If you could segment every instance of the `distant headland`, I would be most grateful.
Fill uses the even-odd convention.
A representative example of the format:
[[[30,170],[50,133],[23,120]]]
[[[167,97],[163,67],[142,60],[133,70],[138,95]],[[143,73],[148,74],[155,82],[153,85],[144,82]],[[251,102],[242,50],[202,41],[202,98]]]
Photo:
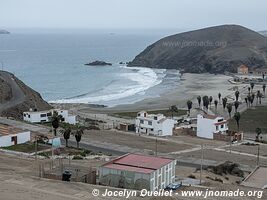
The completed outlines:
[[[10,32],[6,30],[0,29],[0,34],[10,34]]]

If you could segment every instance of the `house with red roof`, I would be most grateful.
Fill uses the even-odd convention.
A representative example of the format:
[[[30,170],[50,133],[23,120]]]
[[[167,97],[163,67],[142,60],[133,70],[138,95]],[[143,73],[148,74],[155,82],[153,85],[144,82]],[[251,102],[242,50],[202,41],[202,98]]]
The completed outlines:
[[[101,185],[109,186],[113,187],[131,189],[139,190],[144,189],[152,191],[167,188],[165,187],[174,182],[175,178],[175,172],[176,160],[165,158],[160,157],[150,156],[135,154],[126,154],[101,166],[99,170],[99,181]]]

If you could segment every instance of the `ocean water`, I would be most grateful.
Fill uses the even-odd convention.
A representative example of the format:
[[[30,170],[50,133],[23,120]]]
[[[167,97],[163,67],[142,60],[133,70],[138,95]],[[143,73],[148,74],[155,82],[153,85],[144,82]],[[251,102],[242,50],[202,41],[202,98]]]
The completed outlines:
[[[9,35],[0,35],[0,68],[2,62],[4,70],[12,72],[19,78],[42,95],[44,99],[50,102],[67,103],[83,103],[98,104],[110,106],[132,103],[148,98],[155,97],[179,84],[179,72],[175,70],[154,69],[134,67],[128,67],[125,65],[120,65],[119,62],[126,62],[130,61],[147,46],[172,32],[161,32],[123,31],[109,32],[104,30],[96,31],[72,31],[32,30],[15,30]],[[112,66],[86,66],[83,64],[96,60],[101,60],[112,63]]]

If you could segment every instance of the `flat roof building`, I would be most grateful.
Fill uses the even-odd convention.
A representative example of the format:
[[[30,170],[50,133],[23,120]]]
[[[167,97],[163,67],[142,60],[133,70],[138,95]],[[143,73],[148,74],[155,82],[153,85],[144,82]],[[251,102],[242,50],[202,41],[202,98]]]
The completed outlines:
[[[10,126],[4,124],[0,124],[0,147],[6,147],[10,146],[24,143],[29,142],[31,138],[31,134],[30,131],[28,131],[20,129]]]
[[[134,189],[138,190],[145,189],[152,191],[167,188],[165,187],[174,182],[175,178],[175,171],[176,161],[172,159],[152,156],[148,156],[136,154],[127,154],[107,163],[100,167],[99,172],[99,180],[101,185],[109,186],[114,187],[121,188]]]

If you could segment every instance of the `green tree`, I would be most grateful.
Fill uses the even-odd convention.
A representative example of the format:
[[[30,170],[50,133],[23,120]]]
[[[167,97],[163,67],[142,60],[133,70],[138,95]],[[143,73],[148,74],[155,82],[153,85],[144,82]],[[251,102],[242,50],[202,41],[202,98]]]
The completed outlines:
[[[226,97],[222,99],[223,103],[223,109],[225,109],[227,104],[227,98]]]
[[[237,112],[234,114],[234,118],[236,122],[238,130],[239,132],[240,127],[239,120],[240,122],[241,116],[239,112]]]
[[[191,100],[189,100],[188,99],[187,104],[189,115],[190,117],[190,111],[192,108],[192,104],[193,104]]]
[[[213,97],[211,96],[209,97],[209,101],[210,107],[211,107],[213,99]]]
[[[251,91],[253,91],[255,84],[256,83],[252,82],[250,83]]]
[[[239,104],[239,101],[235,101],[234,103],[235,111],[236,113],[239,106],[240,102]]]
[[[173,106],[170,106],[169,110],[171,113],[172,119],[174,115],[174,113],[178,113],[178,109],[176,105],[171,105]]]
[[[197,98],[199,106],[200,109],[201,103],[201,96],[198,96]]]
[[[222,97],[221,93],[218,93],[219,103],[221,100],[221,95]]]
[[[203,105],[208,111],[209,103],[209,97],[207,96],[203,96],[202,101],[203,101]]]
[[[65,140],[66,146],[67,148],[68,146],[68,141],[70,138],[71,133],[71,129],[69,127],[65,129],[64,129],[62,134]]]
[[[245,97],[245,101],[248,108],[248,97]]]
[[[217,113],[218,101],[218,100],[215,100],[214,102],[215,106],[215,110]]]
[[[79,128],[74,132],[74,136],[76,140],[77,146],[78,150],[79,148],[79,144],[81,140],[83,133],[84,135],[83,129]]]
[[[235,92],[236,101],[240,100],[239,99],[240,92],[238,91]]]
[[[232,104],[230,103],[228,104],[227,105],[227,110],[229,114],[230,119],[231,118],[232,106]]]
[[[56,112],[54,112],[52,118],[51,117],[51,122],[54,132],[54,136],[57,136],[57,129],[59,128],[59,124],[62,117],[63,116],[58,115],[58,113]]]

